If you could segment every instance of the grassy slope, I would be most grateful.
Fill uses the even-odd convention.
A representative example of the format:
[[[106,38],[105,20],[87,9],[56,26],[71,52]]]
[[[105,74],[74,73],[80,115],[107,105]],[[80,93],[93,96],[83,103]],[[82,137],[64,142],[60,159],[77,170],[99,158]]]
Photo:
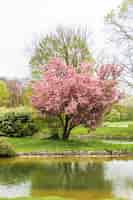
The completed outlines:
[[[111,123],[105,123],[105,125],[106,126],[102,127],[97,128],[97,129],[94,133],[98,135],[105,135],[120,136],[132,136],[133,134],[133,122],[115,122]]]
[[[99,140],[95,140],[83,141],[76,140],[62,141],[57,141],[41,139],[31,138],[8,138],[7,140],[12,144],[14,145],[16,152],[37,152],[41,151],[54,152],[74,151],[100,151],[104,150],[111,151],[116,150],[120,151],[121,150],[126,151],[133,152],[133,144],[112,144],[103,142]]]
[[[90,133],[94,134],[99,135],[104,135],[104,136],[108,135],[115,136],[129,136],[133,135],[133,122],[129,121],[125,121],[127,122],[111,122],[113,123],[108,122],[104,123],[104,125],[103,126],[96,129],[97,130]],[[72,136],[82,135],[86,135],[89,134],[88,128],[82,127],[83,126],[79,126],[75,128],[74,128],[71,133]],[[43,135],[48,134],[46,133],[50,133],[49,132],[48,128],[42,126],[41,131],[41,132],[45,133],[41,135]]]
[[[129,136],[133,135],[133,122],[128,121],[126,122],[111,122],[113,123],[108,122],[104,123],[104,126],[102,127],[97,128],[95,132],[94,130],[92,133],[98,135],[102,135],[107,136],[105,135],[118,136]],[[87,128],[85,128],[80,126],[78,127],[74,129],[73,128],[72,135],[87,134],[88,134],[88,132]]]

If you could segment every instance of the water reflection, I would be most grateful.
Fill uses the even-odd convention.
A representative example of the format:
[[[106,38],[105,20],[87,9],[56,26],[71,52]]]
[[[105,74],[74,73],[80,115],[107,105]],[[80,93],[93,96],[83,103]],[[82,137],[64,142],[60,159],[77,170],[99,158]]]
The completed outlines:
[[[12,161],[12,160],[0,162],[0,197],[8,197],[34,196],[38,196],[57,195],[65,197],[70,197],[74,198],[78,200],[89,200],[87,199],[95,200],[99,200],[104,198],[117,197],[124,197],[127,199],[131,200],[133,196],[133,172],[132,168],[133,164],[133,160],[122,161],[118,160],[96,162],[95,160],[86,160],[85,158],[82,160],[51,160],[47,160],[43,159],[39,160],[32,159],[28,160],[20,160]]]
[[[31,183],[29,182],[25,182],[27,183],[21,183],[17,185],[0,185],[0,197],[10,198],[17,197],[23,197],[21,196],[25,197],[29,197],[31,194],[31,190],[30,192],[31,187]]]
[[[125,198],[129,200],[132,200],[133,198],[133,162],[132,160],[128,161],[119,161],[119,163],[116,159],[115,161],[105,163],[104,166],[104,175],[106,182],[107,180],[110,181],[112,184],[112,190],[113,194],[117,197],[121,197]]]

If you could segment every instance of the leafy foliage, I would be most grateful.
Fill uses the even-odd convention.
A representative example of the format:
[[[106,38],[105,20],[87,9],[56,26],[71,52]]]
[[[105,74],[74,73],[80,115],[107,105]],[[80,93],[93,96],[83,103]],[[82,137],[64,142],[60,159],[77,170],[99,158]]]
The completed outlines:
[[[0,114],[0,130],[2,133],[0,134],[7,136],[22,137],[27,136],[31,136],[37,131],[37,127],[32,117],[31,113],[23,111],[7,110],[9,111],[4,112]]]
[[[8,157],[15,156],[15,151],[12,145],[5,140],[1,138],[0,141],[0,157]]]
[[[0,80],[0,106],[8,106],[9,102],[9,98],[10,94],[9,95],[9,90],[6,84],[3,80]]]
[[[16,80],[10,80],[6,81],[7,86],[9,90],[10,95],[9,104],[10,107],[16,107],[22,105],[23,101],[22,103],[22,86],[20,82]]]
[[[30,108],[31,104],[31,99],[32,93],[32,89],[30,85],[26,85],[26,86],[27,87],[23,88],[22,93],[22,97],[23,101],[22,99],[24,105],[27,106],[29,106]]]
[[[111,113],[106,116],[105,119],[107,121],[111,122],[115,122],[120,121],[120,114],[117,110],[113,109],[112,109]]]
[[[126,105],[116,104],[113,108],[112,110],[105,118],[106,121],[114,122],[121,121],[132,121],[133,119],[133,107],[130,105]]]

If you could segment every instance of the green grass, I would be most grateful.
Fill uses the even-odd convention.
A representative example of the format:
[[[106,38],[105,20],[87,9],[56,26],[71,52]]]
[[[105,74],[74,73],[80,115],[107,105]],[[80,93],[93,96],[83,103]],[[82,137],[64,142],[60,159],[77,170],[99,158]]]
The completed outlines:
[[[41,152],[45,151],[50,152],[55,152],[74,151],[76,152],[81,151],[104,151],[102,150],[112,151],[116,150],[120,151],[126,151],[133,152],[133,144],[116,144],[106,143],[99,140],[94,140],[82,141],[76,140],[62,141],[48,140],[44,139],[28,138],[7,138],[7,139],[14,147],[16,152]]]
[[[38,121],[39,123],[38,122],[39,131],[39,135],[41,135],[41,137],[44,137],[50,134],[50,131],[47,126],[43,125],[42,122]],[[82,126],[77,126],[79,127],[74,127],[76,128],[72,129],[71,134],[73,136],[81,134],[86,134],[84,135],[88,134],[88,128],[86,128]]]
[[[7,138],[7,139],[10,143],[14,145],[16,152],[40,152],[45,151],[50,152],[54,152],[75,151],[100,151],[104,150],[111,151],[118,150],[133,152],[133,145],[131,144],[116,144],[106,143],[102,141],[98,140],[90,140],[86,141],[74,140],[71,139],[67,141],[58,141],[52,140],[40,139],[37,137],[30,137],[28,138]],[[109,123],[111,122],[106,122],[103,127],[97,128],[97,129],[93,134],[97,135],[101,135],[108,136],[106,135],[113,136],[132,136],[133,134],[133,122],[117,122]],[[88,129],[81,126],[77,127],[78,128],[73,129],[72,136],[75,135],[84,135],[88,134]]]
[[[89,129],[82,126],[79,126],[73,129],[72,129],[70,137],[73,138],[84,135],[93,134],[99,136],[114,136],[112,137],[119,136],[124,136],[124,137],[128,136],[133,136],[133,121],[124,121],[120,122],[104,122],[102,126],[98,128],[94,131],[89,130]],[[41,137],[39,138],[48,137],[50,134],[50,132],[48,128],[45,123],[41,120],[38,120],[38,126],[40,131],[36,134],[35,135],[36,138]]]
[[[105,122],[102,127],[97,128],[95,131],[90,131],[90,133],[100,136],[109,136],[107,135],[112,136],[133,136],[133,122],[131,121],[127,121],[123,122]],[[78,127],[72,130],[72,136],[81,135],[85,135],[89,134],[88,129],[81,126]]]
[[[133,121],[120,121],[118,122],[104,122],[104,125],[110,127],[112,127],[112,125],[115,127],[121,127],[126,126],[127,127],[129,125],[133,125]]]
[[[109,135],[110,136],[133,136],[133,122],[131,121],[125,121],[121,122],[105,122],[102,127],[97,128],[96,131],[90,131],[91,134],[94,134],[100,136],[98,135],[103,136],[101,135],[105,136]],[[71,136],[88,135],[89,133],[89,132],[88,128],[86,128],[82,126],[79,126],[75,128],[71,131]],[[49,133],[48,127],[47,129],[46,127],[42,129],[42,132],[45,133],[41,135],[44,136],[45,136],[45,134]]]
[[[124,123],[120,125],[120,122],[119,124],[113,123],[109,123],[111,124],[103,127],[101,127],[97,128],[96,131],[93,132],[94,134],[99,135],[103,135],[118,136],[133,136],[133,124],[126,124]]]
[[[72,129],[71,134],[73,135],[77,135],[82,134],[80,135],[84,134],[85,134],[85,135],[89,133],[88,130],[89,129],[81,126],[77,126],[79,127],[74,127],[76,128]]]

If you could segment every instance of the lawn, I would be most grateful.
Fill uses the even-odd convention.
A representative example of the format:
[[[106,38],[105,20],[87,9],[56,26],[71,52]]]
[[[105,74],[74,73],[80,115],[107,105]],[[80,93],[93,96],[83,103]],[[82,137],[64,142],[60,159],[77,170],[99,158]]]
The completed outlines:
[[[111,151],[118,150],[133,152],[133,144],[114,144],[108,143],[104,141],[96,139],[89,139],[85,138],[85,140],[81,140],[76,137],[71,137],[70,140],[66,141],[58,140],[50,140],[42,138],[39,138],[36,134],[36,136],[24,138],[14,138],[9,137],[5,139],[14,146],[16,152],[44,152],[42,151],[50,152],[54,152],[75,151],[75,152],[82,151],[105,151],[103,150]],[[133,122],[117,122],[109,123],[111,122],[107,122],[105,123],[104,123],[103,127],[97,128],[95,132],[92,133],[95,135],[100,135],[108,136],[106,135],[113,136],[132,136],[133,130]],[[85,135],[89,134],[88,129],[81,126],[80,126],[76,128],[75,128],[71,134],[73,136]],[[44,138],[46,136],[43,132],[42,134]]]
[[[99,127],[94,131],[90,131],[90,133],[95,135],[102,136],[109,136],[107,135],[112,136],[133,136],[133,122],[131,121],[124,121],[122,122],[108,122],[102,123],[104,124],[100,127]],[[72,136],[85,135],[89,134],[89,132],[87,128],[80,126],[73,129],[71,134]]]
[[[96,131],[92,132],[97,135],[102,135],[107,136],[105,135],[116,136],[133,136],[133,122],[129,121],[130,122],[126,121],[128,122],[105,122],[102,127],[97,128]]]
[[[32,138],[7,138],[7,139],[14,147],[16,152],[44,152],[42,151],[51,152],[57,152],[72,151],[76,152],[83,151],[117,151],[124,151],[133,152],[133,144],[114,144],[108,143],[98,140],[92,140],[92,139],[87,141],[73,140],[64,141],[60,140],[61,141],[53,140],[40,139]]]
[[[94,131],[92,131],[85,127],[81,126],[81,125],[73,129],[72,128],[71,135],[72,138],[78,136],[87,135],[91,133],[92,134],[100,136],[129,136],[133,136],[133,121],[123,121],[121,122],[107,122],[103,123],[101,127],[98,128]],[[48,128],[43,121],[39,121],[38,125],[40,130],[38,135],[41,137],[47,137],[50,133],[49,129]]]

